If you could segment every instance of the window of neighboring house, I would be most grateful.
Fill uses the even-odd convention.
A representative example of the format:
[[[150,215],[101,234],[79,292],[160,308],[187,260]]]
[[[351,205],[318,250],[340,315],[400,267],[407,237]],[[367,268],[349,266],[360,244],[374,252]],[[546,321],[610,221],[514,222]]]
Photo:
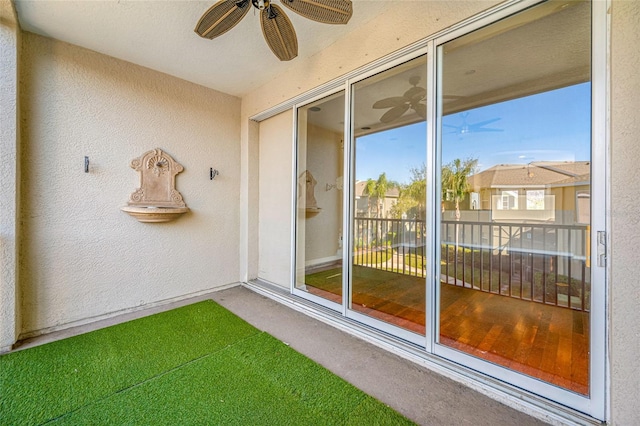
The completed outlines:
[[[590,192],[586,191],[581,191],[576,193],[576,222],[580,224],[590,224]]]
[[[497,208],[500,210],[518,210],[518,190],[503,190],[499,199]]]
[[[544,210],[545,206],[545,190],[526,190],[526,210]]]

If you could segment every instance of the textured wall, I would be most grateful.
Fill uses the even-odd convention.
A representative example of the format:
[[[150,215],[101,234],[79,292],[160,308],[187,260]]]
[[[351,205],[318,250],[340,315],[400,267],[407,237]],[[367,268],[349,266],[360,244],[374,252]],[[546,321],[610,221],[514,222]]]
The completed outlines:
[[[258,231],[255,235],[259,235],[259,244],[258,277],[288,288],[290,283],[291,263],[291,220],[292,138],[292,120],[291,113],[287,111],[260,123],[259,168],[259,216]]]
[[[640,195],[640,175],[637,170],[640,159],[640,118],[637,113],[640,102],[640,80],[638,73],[640,66],[640,56],[637,49],[640,44],[640,2],[626,1],[614,1],[612,6],[611,73],[611,240],[610,262],[611,268],[610,294],[611,342],[611,380],[612,420],[615,425],[640,424],[640,409],[637,404],[640,399],[640,298],[640,258],[637,251],[640,241],[640,220],[638,199]]]
[[[21,81],[22,165],[21,207],[22,229],[20,268],[22,290],[23,334],[190,294],[236,282],[239,277],[239,208],[240,148],[239,99],[153,71],[67,44],[24,32]],[[177,177],[176,184],[191,212],[174,222],[162,224],[142,224],[119,210],[139,184],[139,174],[128,166],[131,160],[156,147],[163,149],[185,168]],[[209,167],[217,168],[221,174],[213,181],[209,180]],[[83,158],[90,156],[90,174],[83,173]]]
[[[0,352],[8,350],[15,341],[19,330],[19,314],[16,283],[17,279],[17,218],[18,200],[16,191],[19,180],[19,168],[16,160],[19,156],[18,101],[18,71],[20,35],[12,3],[7,0],[0,0],[0,167],[0,236]]]

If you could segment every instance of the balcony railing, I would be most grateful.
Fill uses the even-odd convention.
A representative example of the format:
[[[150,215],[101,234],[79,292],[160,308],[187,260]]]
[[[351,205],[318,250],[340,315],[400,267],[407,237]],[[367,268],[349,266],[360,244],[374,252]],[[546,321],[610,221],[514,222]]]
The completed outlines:
[[[527,224],[460,221],[441,221],[441,282],[484,292],[584,311],[590,311],[590,266],[588,262],[588,230],[586,225]],[[425,277],[426,271],[425,246],[426,242],[426,226],[424,221],[419,220],[356,218],[354,222],[354,263],[373,268],[418,277]]]

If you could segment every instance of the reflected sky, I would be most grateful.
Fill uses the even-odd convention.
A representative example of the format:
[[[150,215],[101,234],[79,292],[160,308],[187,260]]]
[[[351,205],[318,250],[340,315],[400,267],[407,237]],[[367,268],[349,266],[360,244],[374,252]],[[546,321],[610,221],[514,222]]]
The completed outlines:
[[[590,161],[590,93],[591,83],[583,83],[551,91],[451,114],[443,118],[442,160],[443,165],[455,159],[478,158],[479,172],[498,164],[524,164],[540,161]],[[401,183],[409,183],[411,174],[409,169],[421,167],[426,161],[426,122],[415,124],[357,138],[356,147],[356,180],[376,179],[384,171],[388,179]],[[490,122],[483,126],[474,126],[474,124]],[[498,131],[482,131],[493,128]]]

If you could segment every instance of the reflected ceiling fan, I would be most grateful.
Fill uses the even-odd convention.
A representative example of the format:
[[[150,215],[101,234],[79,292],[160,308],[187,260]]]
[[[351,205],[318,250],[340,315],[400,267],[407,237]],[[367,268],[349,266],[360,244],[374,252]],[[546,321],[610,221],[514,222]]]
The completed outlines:
[[[238,24],[251,8],[251,5],[260,11],[260,21],[264,37],[272,52],[282,61],[287,61],[297,57],[298,49],[296,34],[291,22],[282,9],[274,4],[269,0],[220,0],[207,10],[196,25],[195,32],[203,38],[212,39],[221,35],[228,31]],[[332,24],[346,24],[352,16],[352,4],[350,0],[281,0],[281,4],[299,15],[318,22]]]
[[[467,117],[470,113],[466,112],[460,114],[462,118],[462,123],[458,126],[443,124],[443,126],[452,129],[452,130],[444,133],[453,133],[463,135],[470,133],[487,132],[503,132],[503,129],[491,128],[483,127],[489,124],[494,123],[502,118],[495,118],[471,124],[467,124]]]
[[[424,102],[426,98],[426,89],[416,85],[420,82],[420,76],[414,76],[409,78],[409,83],[413,86],[409,89],[401,96],[385,98],[378,101],[373,104],[374,109],[390,109],[381,116],[380,121],[383,123],[388,123],[397,119],[406,113],[410,109],[414,110],[421,118],[426,119],[426,105]]]

